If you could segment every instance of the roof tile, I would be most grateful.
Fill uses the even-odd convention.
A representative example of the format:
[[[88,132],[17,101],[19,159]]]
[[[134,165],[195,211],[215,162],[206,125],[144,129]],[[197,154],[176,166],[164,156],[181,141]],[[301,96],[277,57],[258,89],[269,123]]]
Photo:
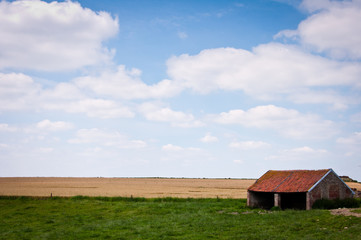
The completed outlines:
[[[252,191],[265,192],[306,192],[315,184],[327,173],[331,170],[329,169],[325,169],[321,170],[293,170],[279,171],[271,170],[267,172],[256,181],[248,190]]]

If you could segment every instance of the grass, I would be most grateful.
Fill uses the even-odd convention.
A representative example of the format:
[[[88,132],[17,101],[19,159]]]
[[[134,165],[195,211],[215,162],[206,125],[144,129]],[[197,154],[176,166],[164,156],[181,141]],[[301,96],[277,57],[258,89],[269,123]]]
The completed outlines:
[[[361,209],[355,209],[353,210],[350,211],[356,213],[361,213]]]
[[[228,199],[188,199],[166,198],[153,199],[135,198],[108,198],[100,197],[94,198],[78,196],[70,198],[41,198],[19,197],[0,197],[0,239],[361,239],[361,218],[340,216],[333,216],[326,210],[297,211],[293,210],[279,211],[268,211],[246,208],[246,200]]]

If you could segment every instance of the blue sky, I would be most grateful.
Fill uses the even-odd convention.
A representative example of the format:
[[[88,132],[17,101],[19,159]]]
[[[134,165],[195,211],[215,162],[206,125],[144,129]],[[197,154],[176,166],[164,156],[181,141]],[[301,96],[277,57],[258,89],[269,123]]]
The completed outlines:
[[[269,169],[314,169],[333,168],[337,173],[361,180],[361,97],[361,25],[361,1],[304,0],[300,1],[274,0],[222,1],[58,1],[0,1],[0,131],[0,176],[181,177],[257,178]]]

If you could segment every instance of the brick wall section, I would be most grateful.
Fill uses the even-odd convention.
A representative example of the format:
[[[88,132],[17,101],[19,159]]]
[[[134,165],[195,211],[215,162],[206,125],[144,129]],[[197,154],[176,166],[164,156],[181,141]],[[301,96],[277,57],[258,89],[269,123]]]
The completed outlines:
[[[352,193],[348,187],[339,179],[335,173],[331,171],[315,188],[311,191],[307,193],[307,200],[306,207],[307,209],[311,209],[315,201],[319,199],[338,199],[353,198]]]

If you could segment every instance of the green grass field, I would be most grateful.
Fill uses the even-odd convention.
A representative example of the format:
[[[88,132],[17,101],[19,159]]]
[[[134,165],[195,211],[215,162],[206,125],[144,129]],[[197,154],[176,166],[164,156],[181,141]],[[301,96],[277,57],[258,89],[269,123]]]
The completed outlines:
[[[268,211],[246,208],[246,200],[226,199],[175,199],[171,198],[159,199],[125,198],[94,198],[84,197],[41,199],[22,197],[18,198],[0,197],[0,239],[139,239],[292,239],[361,239],[361,218],[341,216],[333,216],[326,210],[297,211],[293,210],[279,211]]]

